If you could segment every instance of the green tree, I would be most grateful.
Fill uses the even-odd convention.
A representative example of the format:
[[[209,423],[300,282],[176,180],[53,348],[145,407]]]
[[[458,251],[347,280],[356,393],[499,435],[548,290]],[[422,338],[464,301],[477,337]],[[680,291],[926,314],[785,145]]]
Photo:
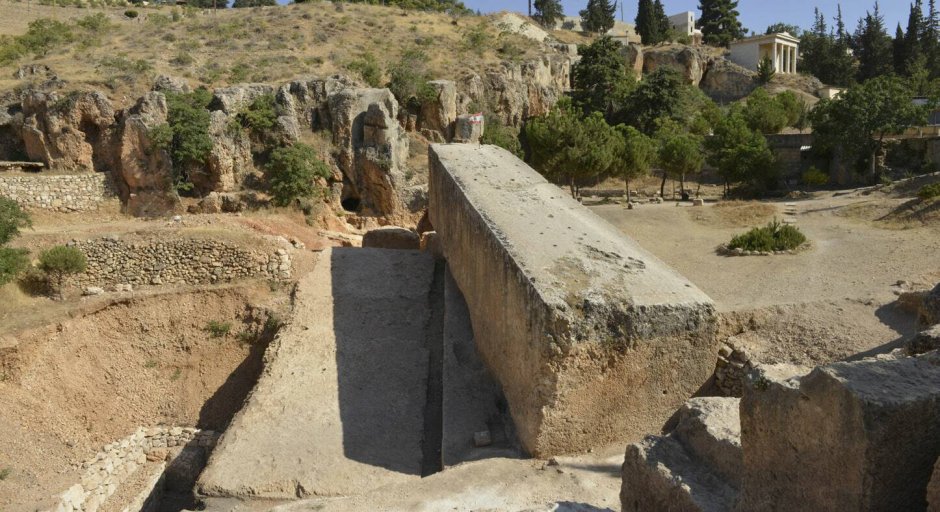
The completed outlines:
[[[47,276],[54,291],[60,299],[64,290],[64,283],[67,276],[84,272],[87,266],[87,260],[84,254],[78,248],[67,246],[55,246],[42,252],[39,258],[39,267]]]
[[[658,25],[659,32],[661,36],[661,41],[670,41],[674,35],[673,33],[672,26],[667,15],[666,15],[664,6],[661,0],[654,0],[653,8],[655,21]]]
[[[891,39],[885,30],[884,19],[881,14],[879,5],[876,1],[873,12],[868,12],[864,18],[859,29],[853,38],[855,54],[859,61],[858,80],[863,81],[888,74],[893,71],[894,56]]]
[[[815,76],[827,84],[844,87],[849,85],[855,81],[856,69],[855,59],[851,53],[849,45],[849,39],[842,18],[840,6],[836,20],[836,34],[830,34],[823,15],[817,7],[815,14],[815,20],[812,30],[805,31],[801,38],[800,52],[802,56],[801,65],[803,70]]]
[[[708,163],[716,168],[725,185],[725,196],[729,193],[732,184],[746,182],[760,188],[771,188],[777,178],[773,155],[768,146],[765,138],[760,133],[750,129],[744,117],[739,110],[733,108],[716,124],[713,136],[705,140],[705,146]]]
[[[661,184],[661,197],[664,197],[665,186],[667,177],[680,180],[680,190],[684,192],[685,188],[685,179],[688,174],[697,174],[706,160],[702,151],[702,138],[694,134],[683,131],[675,121],[669,121],[662,124],[656,136],[659,145],[658,154],[658,159],[663,171],[663,176]]]
[[[604,34],[613,28],[615,21],[614,15],[616,10],[616,3],[611,3],[610,0],[588,0],[586,8],[579,13],[582,20],[582,27],[584,31],[600,34]]]
[[[531,119],[526,126],[526,139],[531,150],[531,166],[552,182],[568,184],[572,197],[577,197],[581,185],[591,179],[595,179],[612,171],[619,142],[619,137],[607,123],[599,112],[594,112],[582,119],[578,109],[567,99],[562,99],[551,112],[544,116]]]
[[[625,104],[612,116],[616,123],[623,123],[635,127],[647,135],[653,135],[658,128],[659,120],[665,118],[673,118],[680,115],[685,87],[682,80],[676,71],[665,67],[661,67],[651,74],[645,77],[626,98]]]
[[[768,27],[765,32],[766,35],[782,33],[786,32],[795,37],[800,37],[801,33],[801,29],[795,25],[779,22],[769,26]]]
[[[639,0],[637,15],[635,19],[636,27],[636,32],[640,35],[642,44],[647,45],[653,45],[661,42],[665,39],[665,35],[661,33],[662,27],[659,19],[657,19],[653,0]]]
[[[578,50],[581,60],[573,67],[571,79],[575,103],[587,113],[594,112],[608,113],[634,88],[635,80],[632,70],[628,70],[621,54],[622,44],[608,36],[602,36],[590,44],[579,46]]]
[[[740,14],[737,10],[738,0],[700,0],[699,7],[701,14],[698,24],[703,33],[704,42],[710,45],[727,47],[733,41],[744,37],[746,31],[737,18]]]
[[[638,178],[649,174],[652,165],[656,159],[657,149],[653,140],[633,127],[620,124],[614,128],[620,138],[619,144],[615,146],[616,152],[614,156],[613,172],[617,174],[624,179],[627,202],[631,202],[630,180]]]
[[[535,8],[535,13],[532,17],[542,26],[548,28],[554,28],[556,21],[564,18],[564,12],[560,0],[535,0],[533,4]]]
[[[290,146],[277,148],[272,151],[270,159],[266,166],[268,184],[272,195],[274,204],[278,206],[287,206],[297,199],[312,196],[317,189],[316,179],[327,179],[330,175],[329,169],[323,161],[319,159],[315,151],[311,146],[301,143],[296,143]]]
[[[757,77],[758,82],[762,85],[768,84],[776,74],[775,66],[772,59],[765,57],[758,62]]]
[[[858,170],[867,169],[873,182],[878,178],[877,155],[883,151],[886,137],[900,134],[909,127],[926,123],[927,110],[914,105],[911,100],[912,94],[906,82],[897,76],[881,76],[850,88],[834,100],[822,100],[813,111],[810,116],[816,137],[815,145],[821,150],[831,153],[837,151],[849,162],[854,162]]]
[[[38,56],[46,56],[49,51],[72,40],[73,36],[71,29],[67,24],[59,21],[46,18],[40,18],[29,23],[26,33],[18,38],[20,44],[29,51]]]
[[[209,135],[210,115],[207,108],[212,98],[211,93],[202,87],[190,93],[170,93],[166,95],[168,110],[168,128],[157,127],[154,134],[156,146],[169,150],[173,163],[173,186],[179,190],[188,190],[192,188],[192,179],[195,173],[200,173],[213,147],[213,141]]]
[[[28,251],[24,249],[0,247],[0,287],[10,282],[14,279],[29,266]]]
[[[500,118],[491,114],[485,113],[484,132],[481,138],[481,144],[495,145],[507,150],[520,158],[524,158],[524,152],[518,135],[518,131],[505,125]]]
[[[742,114],[749,128],[762,134],[771,134],[778,133],[788,125],[789,113],[784,105],[774,97],[770,96],[765,88],[758,88],[748,97],[745,105],[742,110]]]
[[[426,53],[419,48],[413,48],[405,51],[398,62],[391,65],[388,70],[390,77],[389,88],[400,104],[414,110],[419,109],[421,104],[435,96],[435,91],[429,83],[431,76],[428,65],[429,59]]]
[[[937,8],[936,4],[936,0],[929,0],[928,7],[928,13],[925,19],[922,47],[926,63],[926,69],[930,70],[929,75],[930,80],[940,78],[940,13]]]
[[[26,228],[31,226],[31,221],[29,215],[13,200],[0,195],[0,245],[5,245],[18,235],[21,229]]]

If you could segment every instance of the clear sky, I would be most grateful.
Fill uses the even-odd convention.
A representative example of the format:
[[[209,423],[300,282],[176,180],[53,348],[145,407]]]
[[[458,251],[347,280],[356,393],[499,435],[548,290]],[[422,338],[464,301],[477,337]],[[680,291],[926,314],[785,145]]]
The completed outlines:
[[[770,24],[781,22],[797,25],[804,29],[812,27],[814,8],[818,6],[830,21],[835,15],[837,4],[841,4],[846,25],[850,32],[854,30],[858,19],[873,8],[874,0],[740,0],[738,7],[742,22],[748,30],[763,33]],[[910,0],[881,0],[880,5],[889,33],[893,36],[898,21],[906,28]],[[525,13],[528,8],[528,0],[463,0],[468,7],[485,13],[506,10],[510,10]],[[663,0],[668,15],[686,11],[693,11],[698,15],[698,0]],[[576,15],[586,4],[586,0],[561,0],[567,15]],[[636,16],[637,0],[624,0],[624,19],[631,23]],[[617,16],[620,20],[619,7]]]

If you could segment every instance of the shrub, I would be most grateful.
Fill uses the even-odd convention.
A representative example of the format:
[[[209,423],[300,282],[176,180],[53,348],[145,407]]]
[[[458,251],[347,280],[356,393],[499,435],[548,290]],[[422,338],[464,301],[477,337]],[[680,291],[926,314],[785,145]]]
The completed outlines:
[[[765,57],[758,63],[757,78],[758,82],[763,85],[768,83],[772,80],[776,73],[773,61],[769,57]]]
[[[792,250],[797,248],[806,242],[806,237],[795,226],[782,224],[775,219],[765,227],[755,228],[744,234],[733,237],[728,247],[732,249],[740,249],[748,251],[768,252]]]
[[[18,235],[21,228],[29,227],[31,223],[29,216],[16,202],[11,199],[4,197],[0,197],[0,245],[4,245]]]
[[[41,18],[29,23],[27,32],[23,35],[16,38],[25,50],[33,53],[39,56],[44,56],[51,50],[72,40],[73,35],[69,26],[65,23],[50,19],[45,18]]]
[[[940,197],[940,183],[935,183],[933,184],[925,185],[920,189],[918,193],[918,197],[924,200],[928,200]]]
[[[296,199],[311,196],[317,190],[315,181],[318,177],[324,179],[330,176],[329,168],[320,160],[312,147],[302,143],[296,143],[290,146],[278,148],[272,151],[270,159],[266,167],[267,171],[267,177],[274,204],[281,206],[287,206]]]
[[[230,331],[232,327],[231,323],[227,322],[222,322],[213,320],[206,323],[205,330],[214,338],[220,338],[226,336]]]
[[[0,247],[0,286],[4,285],[10,282],[14,279],[29,266],[28,250],[22,249]]]
[[[173,182],[177,189],[182,190],[191,188],[187,169],[205,164],[213,146],[213,141],[209,135],[210,117],[207,107],[213,97],[208,90],[200,88],[190,93],[175,93],[167,94],[169,134],[165,128],[159,127],[155,129],[157,137],[154,141],[158,146],[169,150],[173,161]]]
[[[138,11],[134,10],[127,10],[125,11],[124,12],[124,16],[130,19],[133,19],[138,17],[139,15]]]
[[[389,68],[390,81],[389,88],[401,104],[406,105],[413,109],[419,108],[420,104],[433,98],[435,94],[434,88],[428,83],[430,79],[430,73],[427,66],[428,58],[425,52],[419,49],[411,49],[404,52],[401,59]]]
[[[482,144],[486,144],[495,145],[507,150],[519,157],[523,159],[524,153],[519,138],[518,133],[513,129],[504,125],[498,117],[490,114],[485,114],[484,131],[481,141]]]
[[[44,272],[51,283],[56,293],[61,296],[65,278],[67,276],[83,272],[87,266],[87,260],[84,254],[78,249],[74,247],[62,246],[55,246],[42,252],[39,258],[39,268]]]
[[[277,117],[275,98],[273,94],[265,94],[255,99],[252,103],[238,113],[236,118],[241,126],[257,133],[272,128],[277,121]]]
[[[487,29],[488,23],[484,22],[480,22],[474,26],[463,30],[463,39],[462,43],[463,49],[482,55],[490,47],[491,35]]]
[[[105,14],[100,12],[80,18],[75,22],[77,26],[89,32],[99,35],[110,30],[113,26]]]
[[[359,59],[353,61],[347,66],[350,71],[357,72],[370,87],[382,87],[382,70],[374,55],[370,53],[363,53]]]
[[[828,174],[813,166],[802,173],[801,180],[803,184],[811,186],[822,186],[828,184],[830,178]]]

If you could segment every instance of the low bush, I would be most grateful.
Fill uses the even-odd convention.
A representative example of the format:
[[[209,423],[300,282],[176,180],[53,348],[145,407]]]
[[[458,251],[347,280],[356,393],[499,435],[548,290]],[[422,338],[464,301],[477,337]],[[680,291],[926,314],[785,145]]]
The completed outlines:
[[[351,62],[347,67],[351,71],[358,73],[369,86],[375,88],[382,86],[382,69],[376,58],[373,54],[367,52],[362,54],[359,58]]]
[[[125,11],[124,12],[124,16],[130,19],[133,19],[138,17],[139,15],[138,11],[134,10],[127,10]]]
[[[226,336],[230,332],[232,327],[231,323],[213,320],[206,323],[205,330],[214,338],[220,338]]]
[[[918,192],[918,197],[924,200],[929,200],[940,197],[940,183],[933,183],[935,184],[924,185]]]
[[[811,186],[822,186],[828,184],[830,178],[828,174],[813,166],[802,173],[801,180],[803,184]]]
[[[326,164],[320,160],[315,151],[311,146],[301,143],[296,143],[290,146],[277,148],[271,152],[270,159],[266,167],[268,184],[272,195],[274,204],[278,206],[287,206],[297,199],[312,196],[317,189],[316,179],[321,178],[325,179],[330,176],[330,171]]]
[[[496,115],[486,114],[484,118],[484,132],[480,142],[483,144],[496,145],[511,152],[520,158],[524,157],[523,149],[519,139],[519,135],[517,131],[512,128],[505,126]]]
[[[12,281],[29,266],[28,250],[23,249],[0,247],[0,286],[4,285]]]
[[[260,133],[273,127],[277,121],[276,102],[274,94],[265,94],[255,99],[252,103],[238,113],[236,117],[241,126],[255,133]]]
[[[79,273],[84,272],[87,267],[87,260],[84,254],[78,249],[74,247],[64,246],[55,246],[39,254],[39,267],[46,275],[55,293],[61,296],[63,289],[64,281],[67,276]]]
[[[748,232],[734,237],[728,245],[729,249],[741,249],[747,251],[767,252],[793,250],[805,243],[807,239],[795,226],[783,224],[775,219],[765,227],[755,228]]]
[[[434,98],[436,91],[429,83],[431,76],[428,66],[429,59],[426,53],[422,50],[415,48],[404,52],[400,60],[389,68],[390,81],[389,88],[399,102],[413,110],[419,108],[421,104]]]
[[[18,235],[21,228],[29,227],[31,223],[29,215],[13,200],[5,197],[0,196],[0,245],[4,245]]]

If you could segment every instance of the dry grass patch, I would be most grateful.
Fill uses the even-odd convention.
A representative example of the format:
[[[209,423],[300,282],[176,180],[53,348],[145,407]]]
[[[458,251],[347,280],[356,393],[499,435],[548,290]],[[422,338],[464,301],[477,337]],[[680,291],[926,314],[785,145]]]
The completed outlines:
[[[696,208],[688,210],[693,220],[714,227],[749,227],[759,224],[763,224],[772,219],[777,212],[776,207],[772,204],[753,201],[736,201],[723,201],[716,204],[712,207]]]

